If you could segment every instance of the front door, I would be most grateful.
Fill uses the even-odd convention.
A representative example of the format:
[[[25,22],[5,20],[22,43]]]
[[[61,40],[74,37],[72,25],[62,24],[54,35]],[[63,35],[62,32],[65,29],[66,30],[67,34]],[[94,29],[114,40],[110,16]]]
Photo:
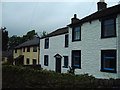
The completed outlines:
[[[56,58],[56,72],[57,72],[61,73],[61,58]]]

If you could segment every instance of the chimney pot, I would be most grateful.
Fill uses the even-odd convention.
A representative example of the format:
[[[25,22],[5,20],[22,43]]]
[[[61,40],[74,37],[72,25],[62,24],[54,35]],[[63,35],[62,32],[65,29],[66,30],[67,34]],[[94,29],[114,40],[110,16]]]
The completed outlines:
[[[106,8],[107,8],[107,4],[103,1],[105,0],[101,0],[97,3],[98,9],[98,11],[100,11]]]
[[[74,16],[71,20],[71,23],[76,23],[80,20],[77,18],[77,14],[74,14]]]

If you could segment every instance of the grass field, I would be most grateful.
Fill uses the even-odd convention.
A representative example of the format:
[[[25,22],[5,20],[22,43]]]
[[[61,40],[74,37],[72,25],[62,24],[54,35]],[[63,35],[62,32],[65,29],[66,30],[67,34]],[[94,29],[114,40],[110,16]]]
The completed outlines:
[[[89,76],[88,74],[80,75],[69,74],[57,73],[53,71],[41,70],[36,70],[29,68],[17,66],[3,66],[2,69],[2,87],[5,88],[62,88],[60,87],[65,88],[91,88],[108,87],[112,87],[109,85],[105,86],[101,84],[100,86],[99,82],[97,85],[95,81],[98,80],[93,77],[94,76]]]

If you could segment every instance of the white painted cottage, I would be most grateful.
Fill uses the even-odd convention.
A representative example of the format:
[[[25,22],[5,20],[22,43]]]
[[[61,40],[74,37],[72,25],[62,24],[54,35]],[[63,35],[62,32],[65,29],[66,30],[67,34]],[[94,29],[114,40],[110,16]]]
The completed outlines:
[[[97,78],[120,78],[120,5],[118,5],[111,7],[107,8],[107,4],[104,2],[99,2],[97,3],[98,7],[98,11],[84,18],[79,20],[76,15],[75,13],[74,17],[71,20],[71,24],[68,25],[64,28],[59,29],[45,36],[40,39],[40,63],[43,69],[52,70],[57,71],[55,72],[67,73],[67,70],[69,70],[68,66],[76,68],[75,69],[74,74],[82,74],[89,73],[89,74],[94,76]]]

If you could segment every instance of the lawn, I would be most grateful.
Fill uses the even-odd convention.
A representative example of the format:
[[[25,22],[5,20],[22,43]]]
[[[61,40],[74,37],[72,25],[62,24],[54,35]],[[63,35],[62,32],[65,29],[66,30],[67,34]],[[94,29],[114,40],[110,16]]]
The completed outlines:
[[[87,74],[79,75],[69,74],[57,73],[53,71],[41,70],[37,70],[25,67],[6,65],[5,64],[2,68],[2,87],[5,88],[62,88],[60,87],[65,88],[94,88],[107,87],[111,88],[110,87],[119,87],[115,85],[117,84],[116,83],[116,81],[112,79],[115,82],[111,84],[109,82],[107,79],[107,81],[105,80],[103,81],[94,78],[94,77]],[[109,83],[104,83],[105,81]],[[120,85],[120,83],[118,84],[117,85],[119,85]],[[119,79],[118,81],[120,81]],[[103,83],[100,83],[102,82],[103,82]]]

